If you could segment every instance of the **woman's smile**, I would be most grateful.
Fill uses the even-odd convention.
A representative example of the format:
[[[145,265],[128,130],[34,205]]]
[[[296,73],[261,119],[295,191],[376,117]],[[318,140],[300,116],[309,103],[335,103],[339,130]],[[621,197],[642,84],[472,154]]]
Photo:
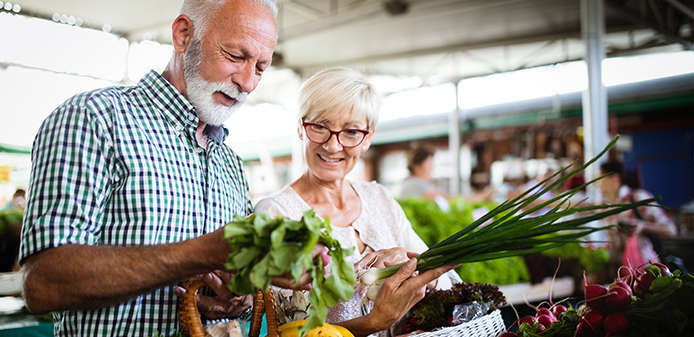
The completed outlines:
[[[341,161],[345,159],[341,158],[331,158],[324,156],[320,154],[318,154],[319,158],[324,161],[330,163],[336,163]]]

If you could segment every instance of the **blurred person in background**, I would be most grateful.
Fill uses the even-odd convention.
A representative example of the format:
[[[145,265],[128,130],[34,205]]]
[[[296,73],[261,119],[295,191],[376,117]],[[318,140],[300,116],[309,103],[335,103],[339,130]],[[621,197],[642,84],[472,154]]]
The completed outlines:
[[[0,211],[3,211],[8,209],[19,208],[23,210],[25,208],[26,204],[26,192],[23,188],[18,188],[13,194],[12,198],[4,205]]]
[[[460,281],[452,266],[438,268],[410,277],[415,268],[413,256],[426,250],[427,246],[415,233],[403,210],[385,187],[375,182],[359,182],[347,180],[346,176],[354,168],[362,153],[370,147],[377,123],[380,99],[373,85],[355,70],[337,67],[325,69],[312,76],[299,91],[298,137],[303,141],[307,168],[303,175],[277,193],[258,201],[255,212],[267,212],[272,216],[280,215],[293,220],[300,220],[306,210],[313,209],[322,219],[329,219],[333,235],[343,248],[356,247],[347,260],[355,264],[357,269],[373,264],[377,267],[408,261],[404,268],[386,280],[376,299],[372,310],[365,315],[362,311],[362,294],[357,291],[351,299],[328,309],[327,322],[344,326],[357,336],[364,336],[391,328],[424,296],[427,287],[450,288],[453,281]]]
[[[461,197],[470,202],[490,200],[495,192],[493,188],[488,187],[479,192],[476,191],[468,195],[457,196],[444,193],[436,186],[432,177],[432,173],[434,168],[434,160],[435,150],[426,146],[416,145],[406,152],[407,164],[409,175],[401,184],[398,197],[402,199],[411,198],[423,198],[435,201],[440,208],[445,212],[450,210],[449,200],[456,197]]]
[[[616,276],[618,268],[623,265],[627,265],[624,260],[627,241],[634,235],[634,242],[638,242],[638,248],[642,259],[646,261],[650,259],[655,262],[660,261],[654,247],[653,241],[659,238],[671,238],[677,236],[677,229],[673,221],[661,207],[639,207],[634,210],[617,214],[602,220],[607,225],[615,225],[615,229],[608,231],[608,249],[610,253],[610,265],[608,271],[608,277]],[[604,203],[609,204],[630,203],[654,197],[650,192],[636,185],[628,186],[627,181],[635,182],[636,180],[630,179],[622,163],[618,161],[611,160],[600,165],[600,175],[608,175],[596,182],[602,194]],[[631,262],[633,268],[638,266]]]

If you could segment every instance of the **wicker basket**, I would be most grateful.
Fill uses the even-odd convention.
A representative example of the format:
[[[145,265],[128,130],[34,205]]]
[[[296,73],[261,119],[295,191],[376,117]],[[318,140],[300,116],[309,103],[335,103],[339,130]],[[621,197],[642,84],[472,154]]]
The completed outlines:
[[[421,333],[416,335],[418,337],[428,337],[432,336],[441,337],[496,337],[505,331],[505,325],[499,309],[497,309],[489,314],[465,323],[456,326],[448,327],[435,331]]]
[[[489,314],[473,320],[456,326],[444,328],[440,330],[417,334],[418,337],[495,337],[505,331],[505,325],[499,309],[497,309]],[[179,316],[181,328],[185,334],[191,337],[205,337],[199,313],[196,305],[192,308],[186,308],[181,300],[179,307]],[[277,317],[277,309],[274,295],[271,288],[265,294],[258,290],[254,298],[253,307],[254,305],[253,315],[271,312],[271,315],[265,315],[266,320],[268,316]],[[182,285],[192,296],[196,296],[199,289],[205,286],[201,275],[185,281]],[[249,331],[249,337],[259,337],[261,320],[255,320],[251,316],[251,325]],[[272,322],[268,321],[268,326],[274,325],[274,329],[267,330],[278,331],[279,322],[276,320]],[[267,337],[279,337],[278,333],[277,335]]]
[[[266,294],[262,292],[258,289],[253,302],[253,314],[251,317],[251,324],[249,330],[249,337],[259,337],[262,321],[262,319],[253,319],[255,315],[264,313],[267,320],[268,327],[268,331],[276,331],[274,336],[267,335],[270,337],[279,337],[278,328],[279,323],[276,319],[271,322],[268,317],[277,317],[277,309],[274,294],[271,287]],[[179,303],[179,318],[180,326],[184,334],[193,337],[206,337],[203,327],[199,312],[195,301],[191,301],[187,303],[181,300]],[[195,298],[198,292],[205,284],[202,279],[202,275],[199,275],[183,282],[182,287],[186,289],[186,293]]]

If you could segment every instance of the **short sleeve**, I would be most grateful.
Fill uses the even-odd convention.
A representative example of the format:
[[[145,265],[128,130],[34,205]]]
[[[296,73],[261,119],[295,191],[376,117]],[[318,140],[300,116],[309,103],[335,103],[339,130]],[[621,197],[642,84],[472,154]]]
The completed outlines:
[[[66,104],[55,110],[42,124],[35,139],[32,150],[32,167],[23,227],[20,255],[21,263],[28,256],[48,248],[68,244],[93,244],[98,243],[101,231],[100,217],[103,213],[105,201],[109,196],[108,188],[110,179],[109,170],[108,136],[87,109],[78,104]]]

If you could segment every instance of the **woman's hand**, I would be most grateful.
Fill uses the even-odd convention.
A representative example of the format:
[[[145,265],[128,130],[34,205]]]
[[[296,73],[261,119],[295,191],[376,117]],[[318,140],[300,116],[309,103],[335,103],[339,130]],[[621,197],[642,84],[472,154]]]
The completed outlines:
[[[402,268],[392,276],[386,279],[382,285],[374,302],[374,306],[371,312],[368,316],[369,325],[374,326],[378,331],[390,328],[401,318],[418,302],[425,296],[427,285],[448,271],[456,267],[455,265],[436,268],[416,275],[415,271],[417,263],[416,259],[412,258],[404,264]]]
[[[384,249],[369,253],[366,254],[360,261],[355,264],[355,269],[360,270],[370,268],[383,268],[388,266],[406,262],[410,259],[419,255],[418,253],[409,252],[399,246],[394,248]]]

